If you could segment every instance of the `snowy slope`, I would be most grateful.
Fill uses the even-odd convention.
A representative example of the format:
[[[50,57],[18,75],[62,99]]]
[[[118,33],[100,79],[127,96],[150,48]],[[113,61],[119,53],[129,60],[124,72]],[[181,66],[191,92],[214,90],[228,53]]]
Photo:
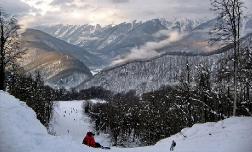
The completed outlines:
[[[36,115],[34,111],[30,108],[23,102],[21,102],[12,96],[11,96],[4,92],[0,91],[0,132],[1,136],[0,141],[0,151],[3,152],[66,152],[73,151],[77,152],[83,150],[83,146],[80,145],[74,142],[67,137],[55,137],[48,134],[46,128],[36,119]]]
[[[58,135],[62,136],[65,135],[69,136],[75,141],[78,143],[82,143],[83,138],[86,134],[89,131],[93,131],[91,121],[90,123],[90,118],[85,114],[83,110],[83,106],[85,103],[85,101],[55,101],[54,104],[53,113],[53,117],[50,123],[50,130],[55,133],[55,135],[59,136]],[[100,144],[104,145],[108,146],[110,142],[108,135],[100,134],[99,136],[95,136],[97,142],[102,143]]]
[[[182,134],[179,133],[166,139],[162,140],[155,145],[157,147],[164,147],[173,140],[177,141],[177,146],[176,151],[181,152],[211,152],[252,152],[252,130],[251,132],[252,124],[252,117],[233,117],[216,123],[212,122],[201,124],[197,124],[190,128],[186,128],[181,131]],[[181,135],[187,136],[186,138]]]
[[[205,62],[209,63],[213,69],[216,69],[216,62],[221,56],[217,54],[210,56],[190,56],[190,57],[174,55],[165,55],[155,58],[148,60],[143,60],[135,61],[120,65],[105,69],[101,71],[95,75],[89,80],[82,83],[75,88],[78,90],[86,89],[90,88],[94,86],[99,86],[107,90],[114,92],[127,92],[131,90],[136,90],[136,93],[139,94],[156,90],[165,85],[170,85],[175,84],[178,82],[182,72],[185,71],[186,63],[187,59],[193,64],[193,67],[202,63]],[[192,68],[192,74],[196,74],[196,68]]]
[[[52,136],[48,134],[45,128],[36,118],[35,113],[22,102],[6,93],[0,90],[0,132],[1,136],[0,141],[0,151],[3,152],[86,152],[84,151],[92,152],[105,151],[107,150],[94,149],[80,144],[70,139],[69,136]],[[234,117],[215,123],[196,124],[191,128],[183,129],[181,132],[169,138],[162,140],[153,146],[134,148],[118,148],[112,147],[111,152],[165,152],[169,151],[170,145],[172,140],[176,140],[177,144],[174,151],[177,152],[251,152],[252,148],[252,117]],[[186,138],[182,136],[182,134],[186,136]]]

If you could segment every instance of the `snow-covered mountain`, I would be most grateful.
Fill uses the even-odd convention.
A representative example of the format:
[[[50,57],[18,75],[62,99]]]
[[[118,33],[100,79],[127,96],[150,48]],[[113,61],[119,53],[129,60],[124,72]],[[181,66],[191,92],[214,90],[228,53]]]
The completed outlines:
[[[80,46],[84,48],[90,52],[97,55],[101,57],[106,61],[110,62],[116,57],[125,55],[130,52],[131,48],[139,47],[143,45],[148,42],[157,42],[165,39],[168,37],[165,35],[156,36],[159,31],[172,31],[189,32],[195,27],[200,24],[200,21],[196,21],[187,19],[179,20],[169,21],[165,19],[154,19],[143,22],[139,22],[135,21],[131,23],[123,23],[116,25],[110,25],[103,27],[99,25],[94,26],[92,25],[64,25],[44,26],[34,27],[61,39],[73,44]]]
[[[66,42],[56,38],[39,30],[32,29],[28,29],[27,31],[22,34],[24,38],[23,39],[27,41],[36,43],[36,45],[46,45],[51,49],[47,51],[53,51],[59,53],[68,55],[73,57],[77,59],[89,67],[97,66],[98,65],[103,64],[103,61],[98,57],[92,54],[91,54],[86,50],[77,46],[67,43]]]
[[[96,75],[91,79],[85,82],[78,86],[78,90],[89,88],[93,86],[100,86],[108,90],[118,92],[122,92],[131,90],[135,90],[139,93],[147,92],[158,89],[163,85],[170,85],[178,80],[178,76],[183,72],[185,67],[187,58],[195,66],[203,62],[206,62],[214,68],[218,65],[214,64],[221,55],[221,53],[231,49],[232,45],[225,46],[223,42],[218,42],[211,45],[208,43],[210,38],[209,31],[215,26],[217,21],[216,19],[212,19],[199,25],[189,32],[179,40],[170,43],[166,45],[161,44],[162,47],[156,50],[158,56],[148,59],[142,59],[134,61],[126,61],[119,64],[105,69]],[[251,28],[251,21],[248,17],[244,23],[243,36],[249,32]],[[251,34],[247,34],[250,36],[245,36],[242,43],[250,44],[249,39],[251,42]],[[156,45],[160,45],[157,42]],[[149,49],[145,47],[144,49]]]
[[[54,87],[64,87],[68,88],[73,87],[88,79],[92,77],[92,75],[89,69],[86,65],[93,66],[98,59],[94,56],[90,54],[86,51],[76,46],[67,43],[38,30],[28,29],[22,35],[21,40],[22,48],[26,50],[25,54],[20,62],[23,67],[27,73],[33,73],[36,71],[40,71],[43,77],[48,84]]]
[[[46,129],[36,117],[36,113],[23,102],[5,92],[0,91],[0,131],[1,135],[0,142],[0,151],[3,152],[71,152],[69,151],[80,152],[86,151],[95,152],[108,151],[97,148],[93,148],[83,145],[80,143],[72,140],[70,136],[53,136],[48,134]],[[239,152],[237,151],[246,152],[251,152],[252,146],[251,144],[252,140],[252,117],[233,117],[217,122],[210,122],[202,124],[196,124],[189,128],[185,128],[178,133],[168,138],[162,140],[152,146],[133,148],[122,148],[112,147],[110,151],[113,152],[166,152],[168,151],[173,140],[177,143],[173,151],[186,152]]]
[[[218,41],[213,43],[210,43],[210,39],[214,37],[214,33],[212,36],[210,33],[214,28],[218,21],[217,19],[211,19],[213,20],[206,21],[192,29],[191,32],[189,32],[182,37],[182,38],[167,45],[156,51],[161,52],[172,52],[174,53],[179,52],[183,52],[197,54],[214,54],[216,50],[226,45],[226,43],[222,41]],[[248,34],[252,33],[252,17],[249,17],[245,19],[244,18],[242,31],[241,33],[241,37],[245,37]]]
[[[141,48],[146,49],[147,48],[158,52],[151,56],[153,56],[167,52],[178,52],[203,53],[211,52],[222,46],[222,42],[211,45],[208,42],[210,38],[209,32],[213,29],[217,21],[216,19],[208,20],[199,20],[181,19],[167,20],[162,18],[160,19],[155,19],[142,22],[123,23],[116,25],[110,25],[102,27],[99,25],[94,26],[92,25],[65,25],[43,26],[36,27],[36,28],[68,42],[83,47],[91,53],[103,58],[107,63],[106,65],[119,58],[124,58],[130,54],[132,50]],[[245,35],[252,32],[252,17],[248,16],[244,21],[242,34]],[[171,33],[175,31],[178,33],[177,38],[172,38]],[[173,43],[169,43],[170,39],[175,39]]]
[[[214,28],[217,20],[213,19],[205,22],[195,21],[187,19],[182,20],[168,21],[164,19],[155,19],[144,22],[139,22],[135,21],[131,23],[123,23],[116,25],[110,25],[103,27],[99,25],[94,26],[90,25],[83,25],[79,26],[75,25],[66,25],[44,26],[37,27],[37,28],[61,39],[82,47],[92,54],[100,57],[106,61],[105,67],[111,62],[120,65],[113,65],[112,67],[108,67],[88,81],[85,81],[76,88],[81,89],[88,88],[94,86],[101,86],[109,90],[118,92],[127,91],[133,89],[139,92],[144,92],[154,90],[159,88],[163,85],[171,84],[173,77],[177,77],[185,64],[185,56],[195,56],[189,59],[194,61],[197,66],[203,60],[209,60],[209,64],[212,65],[219,56],[214,54],[220,53],[229,49],[230,45],[225,47],[222,42],[215,43],[212,45],[208,44],[210,38],[209,31]],[[243,24],[244,25],[243,36],[247,34],[251,31],[252,27],[251,17],[247,17]],[[175,36],[170,34],[176,30]],[[171,76],[171,73],[176,73],[176,76]]]
[[[85,89],[89,88],[93,86],[100,86],[105,89],[110,90],[116,92],[127,92],[131,90],[136,90],[138,94],[151,91],[156,90],[165,85],[172,85],[180,80],[180,75],[186,71],[186,66],[189,62],[191,67],[190,69],[191,77],[195,74],[197,69],[196,67],[202,63],[207,63],[215,73],[218,66],[217,61],[223,56],[224,52],[228,51],[232,48],[232,44],[213,51],[199,54],[197,53],[188,53],[168,52],[157,57],[151,59],[145,60],[140,60],[127,63],[111,67],[103,70],[97,74],[92,78],[83,83],[77,87],[78,90]],[[245,37],[241,40],[241,45],[251,45],[252,35],[251,33]]]
[[[175,41],[157,51],[164,52],[184,52],[198,54],[202,54],[213,51],[223,46],[221,42],[217,42],[212,45],[209,44],[209,39],[210,41],[211,36],[209,33],[214,27],[216,25],[217,21],[216,19],[213,19],[203,23],[196,27],[190,32],[184,35],[180,40],[176,41]]]
[[[187,59],[195,65],[202,63],[202,61],[208,61],[210,65],[214,65],[213,61],[216,61],[219,57],[219,55],[215,55],[210,57],[198,56],[189,56],[189,57],[182,55],[163,55],[163,56],[148,60],[141,60],[128,63],[117,66],[103,70],[97,74],[91,79],[84,82],[76,88],[78,90],[87,89],[96,86],[100,86],[107,90],[115,92],[127,92],[131,90],[136,90],[138,95],[139,94],[156,90],[165,85],[171,85],[178,82],[180,75],[184,71],[186,67],[186,63]],[[193,73],[195,70],[197,69],[193,69]]]
[[[191,32],[195,27],[199,25],[205,21],[205,19],[194,20],[186,18],[176,18],[172,20],[168,20],[164,18],[160,18],[161,24],[167,27],[167,29],[171,30],[175,30],[179,32]]]

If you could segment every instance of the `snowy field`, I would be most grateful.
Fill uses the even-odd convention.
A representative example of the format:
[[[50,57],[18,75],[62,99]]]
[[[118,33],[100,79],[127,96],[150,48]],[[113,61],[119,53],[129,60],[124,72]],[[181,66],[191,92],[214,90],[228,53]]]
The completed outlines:
[[[46,129],[36,118],[35,112],[24,103],[4,92],[0,91],[0,152],[88,152],[109,151],[107,150],[95,149],[82,145],[70,136],[53,136],[48,134]],[[234,117],[215,123],[197,124],[190,128],[185,128],[179,133],[166,139],[162,140],[153,146],[134,148],[120,148],[112,147],[111,152],[165,152],[169,151],[172,139],[176,141],[177,145],[174,150],[176,152],[252,152],[252,117]]]
[[[92,126],[90,120],[90,118],[84,113],[83,109],[83,105],[86,101],[54,101],[53,115],[52,119],[50,123],[50,130],[56,134],[54,135],[61,136],[68,136],[78,143],[82,143],[82,141],[84,137],[88,131],[92,131],[93,132]],[[105,146],[109,146],[110,144],[110,140],[108,136],[109,135],[100,134],[99,136],[95,136],[96,141],[100,143]]]

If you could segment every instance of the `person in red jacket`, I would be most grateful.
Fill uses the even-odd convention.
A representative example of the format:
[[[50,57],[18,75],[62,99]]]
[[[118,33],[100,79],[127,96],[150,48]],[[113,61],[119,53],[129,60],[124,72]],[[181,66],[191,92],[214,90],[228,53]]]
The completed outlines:
[[[98,148],[102,147],[100,144],[95,142],[94,136],[95,134],[91,132],[87,132],[87,133],[84,139],[83,138],[83,143],[81,143],[91,147]]]

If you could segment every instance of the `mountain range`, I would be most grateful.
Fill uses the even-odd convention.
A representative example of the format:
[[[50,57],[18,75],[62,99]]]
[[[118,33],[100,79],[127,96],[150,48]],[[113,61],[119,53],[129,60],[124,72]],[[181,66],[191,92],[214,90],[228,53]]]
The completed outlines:
[[[182,20],[168,21],[164,19],[155,19],[143,22],[122,23],[117,25],[108,25],[103,27],[99,25],[64,25],[42,26],[34,27],[40,30],[33,30],[28,34],[40,33],[38,41],[31,44],[37,46],[44,45],[49,48],[42,47],[46,53],[55,53],[59,56],[64,56],[73,61],[70,69],[74,69],[78,71],[89,68],[93,70],[97,69],[104,69],[93,77],[88,70],[84,70],[85,76],[79,74],[71,73],[71,70],[61,70],[64,71],[69,71],[64,82],[65,75],[61,73],[57,75],[49,76],[48,82],[54,84],[62,86],[75,87],[79,90],[89,88],[93,86],[100,86],[106,89],[117,92],[123,92],[131,90],[136,90],[140,93],[157,89],[164,85],[175,83],[179,75],[183,70],[186,60],[191,60],[195,65],[199,64],[203,60],[214,66],[214,62],[220,57],[220,54],[232,48],[230,45],[226,46],[221,42],[210,45],[208,42],[210,38],[209,32],[216,23],[216,19],[206,21]],[[244,29],[242,32],[244,36],[252,31],[252,18],[247,18],[243,25]],[[48,71],[44,73],[50,73],[50,68],[43,68],[42,71]],[[36,67],[34,69],[40,69],[40,65]],[[116,60],[123,61],[114,63]],[[73,85],[68,86],[70,81]]]
[[[157,50],[160,54],[156,56],[149,59],[141,59],[123,63],[106,68],[99,73],[95,75],[92,79],[86,81],[77,87],[78,90],[85,89],[89,88],[93,86],[99,86],[111,91],[116,92],[127,92],[131,90],[136,90],[138,94],[142,93],[156,90],[165,85],[171,85],[178,82],[182,78],[178,77],[186,70],[187,63],[191,63],[191,71],[192,75],[196,74],[198,66],[203,63],[207,63],[211,68],[214,71],[218,65],[217,61],[223,56],[225,52],[231,50],[234,45],[226,45],[222,42],[218,42],[211,46],[208,42],[211,36],[209,32],[213,27],[217,21],[214,19],[200,24],[180,39],[171,43],[164,47]],[[251,19],[245,22],[244,27],[243,33],[242,44],[250,45],[252,34],[250,33],[251,29]]]
[[[96,56],[100,57],[104,60],[109,64],[116,58],[126,55],[131,51],[131,49],[140,47],[148,42],[158,42],[166,39],[167,35],[157,33],[164,31],[172,31],[189,32],[195,27],[201,23],[200,21],[191,20],[187,19],[181,20],[168,21],[164,19],[155,19],[142,22],[133,21],[132,23],[126,23],[126,22],[116,25],[109,25],[102,27],[99,24],[94,26],[92,25],[64,25],[42,26],[34,27],[40,30],[60,39],[64,40],[69,43],[80,46]]]

